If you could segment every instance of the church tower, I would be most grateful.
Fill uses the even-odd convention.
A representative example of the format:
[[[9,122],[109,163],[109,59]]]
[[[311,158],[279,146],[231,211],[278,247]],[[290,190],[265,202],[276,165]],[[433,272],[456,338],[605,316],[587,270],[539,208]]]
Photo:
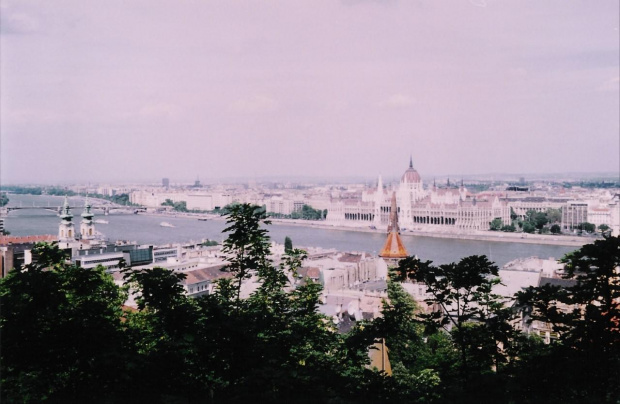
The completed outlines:
[[[400,235],[400,231],[398,223],[398,210],[396,202],[396,195],[393,191],[390,212],[390,218],[387,238],[384,246],[379,255],[381,257],[390,265],[395,265],[399,260],[407,257],[408,253],[402,242]]]
[[[91,206],[88,202],[86,198],[84,210],[82,214],[82,218],[80,226],[80,231],[82,239],[86,239],[89,240],[94,238],[95,234],[95,228],[93,220],[94,215],[91,211]]]
[[[71,241],[75,239],[75,230],[74,225],[72,222],[73,215],[71,214],[69,205],[67,197],[65,197],[65,201],[60,214],[61,222],[59,225],[59,231],[58,235],[60,241]]]

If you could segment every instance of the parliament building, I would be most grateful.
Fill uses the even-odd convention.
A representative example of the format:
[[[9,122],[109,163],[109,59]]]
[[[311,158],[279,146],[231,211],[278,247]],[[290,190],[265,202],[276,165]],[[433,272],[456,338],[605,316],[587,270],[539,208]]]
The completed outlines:
[[[497,218],[501,219],[503,225],[511,224],[510,209],[506,201],[501,199],[496,195],[474,195],[469,193],[462,183],[458,188],[439,188],[435,186],[425,189],[421,178],[410,159],[409,166],[402,176],[399,184],[391,189],[385,189],[380,176],[376,189],[364,190],[358,198],[334,198],[328,211],[327,221],[335,226],[366,226],[384,229],[388,227],[392,205],[392,193],[396,198],[396,207],[401,230],[447,230],[452,229],[465,231],[480,230],[489,230],[490,222]]]

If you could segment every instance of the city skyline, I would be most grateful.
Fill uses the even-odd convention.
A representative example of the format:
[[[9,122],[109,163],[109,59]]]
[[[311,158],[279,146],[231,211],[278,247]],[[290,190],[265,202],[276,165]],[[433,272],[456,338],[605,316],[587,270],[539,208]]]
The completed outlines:
[[[429,175],[511,173],[619,172],[620,158],[619,4],[614,0],[593,3],[552,1],[508,3],[480,0],[456,3],[344,0],[339,2],[270,4],[251,2],[184,3],[167,1],[101,4],[94,2],[1,2],[0,183],[30,183],[146,181],[165,177],[183,179],[293,177],[324,178],[394,176],[401,172],[410,156],[425,181],[433,181]]]

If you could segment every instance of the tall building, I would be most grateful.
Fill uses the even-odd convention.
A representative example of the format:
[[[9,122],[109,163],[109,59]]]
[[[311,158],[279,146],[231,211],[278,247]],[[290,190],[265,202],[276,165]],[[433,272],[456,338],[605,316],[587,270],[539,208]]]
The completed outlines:
[[[162,185],[164,188],[168,188],[169,186],[169,178],[162,178]]]

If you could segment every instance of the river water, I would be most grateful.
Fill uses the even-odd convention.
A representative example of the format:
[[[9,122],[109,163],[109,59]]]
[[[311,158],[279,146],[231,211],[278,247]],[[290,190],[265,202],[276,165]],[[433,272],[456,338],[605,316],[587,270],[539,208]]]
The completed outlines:
[[[179,217],[169,217],[113,213],[105,217],[95,211],[95,219],[106,219],[110,224],[96,224],[96,229],[112,241],[119,240],[134,241],[138,243],[159,245],[175,242],[199,241],[206,238],[221,241],[225,236],[222,232],[226,223],[222,220],[199,221],[195,218]],[[532,256],[560,258],[577,247],[500,242],[435,238],[403,234],[402,239],[409,253],[425,260],[430,260],[437,264],[442,264],[457,261],[464,256],[473,255],[486,255],[500,266],[514,259]],[[310,246],[326,248],[334,248],[341,251],[364,251],[375,255],[382,247],[386,236],[382,234],[314,228],[289,225],[273,224],[267,227],[271,239],[282,244],[286,235],[291,238],[295,247]],[[17,236],[43,234],[57,234],[59,219],[56,213],[40,209],[24,209],[10,212],[5,218],[5,229]],[[51,196],[9,195],[10,201],[8,206],[49,206],[53,208],[62,205],[64,198]],[[74,222],[78,230],[82,209],[73,209]],[[69,198],[70,206],[83,206],[83,198]],[[160,227],[162,221],[168,222],[176,227]]]

